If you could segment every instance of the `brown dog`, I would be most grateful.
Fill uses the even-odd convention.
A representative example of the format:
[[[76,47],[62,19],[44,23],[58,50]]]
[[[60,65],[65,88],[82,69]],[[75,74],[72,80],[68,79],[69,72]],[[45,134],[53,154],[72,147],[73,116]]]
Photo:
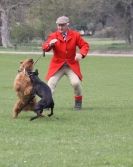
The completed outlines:
[[[27,111],[28,110],[34,111],[34,108],[36,104],[36,100],[34,96],[32,91],[33,89],[33,87],[30,79],[29,76],[25,75],[28,74],[26,73],[33,70],[33,67],[34,63],[33,59],[27,59],[22,62],[20,62],[20,67],[18,71],[18,73],[14,81],[14,88],[17,94],[18,98],[18,99],[14,106],[13,111],[13,118],[17,118],[18,114],[23,110]]]

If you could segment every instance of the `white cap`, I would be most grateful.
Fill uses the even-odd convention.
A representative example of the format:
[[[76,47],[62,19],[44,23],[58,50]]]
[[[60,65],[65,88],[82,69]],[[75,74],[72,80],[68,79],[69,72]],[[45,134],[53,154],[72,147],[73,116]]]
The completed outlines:
[[[69,18],[65,16],[60,16],[62,17],[58,17],[56,21],[56,24],[65,24],[69,22]]]

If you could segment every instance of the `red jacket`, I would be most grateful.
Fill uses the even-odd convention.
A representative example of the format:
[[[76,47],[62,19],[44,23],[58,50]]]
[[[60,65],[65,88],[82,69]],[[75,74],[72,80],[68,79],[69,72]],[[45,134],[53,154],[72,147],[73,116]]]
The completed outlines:
[[[72,30],[68,30],[67,37],[67,38],[65,42],[64,40],[61,33],[57,31],[49,35],[48,39],[43,43],[42,48],[46,53],[52,49],[54,54],[51,60],[51,61],[46,78],[47,80],[52,76],[62,67],[64,63],[67,63],[72,70],[76,73],[81,80],[82,80],[82,75],[80,69],[79,62],[75,60],[76,50],[78,46],[79,50],[78,52],[85,56],[86,56],[89,50],[89,44],[83,40],[83,39],[78,32]],[[58,40],[53,48],[49,47],[49,43],[52,39],[56,39]]]

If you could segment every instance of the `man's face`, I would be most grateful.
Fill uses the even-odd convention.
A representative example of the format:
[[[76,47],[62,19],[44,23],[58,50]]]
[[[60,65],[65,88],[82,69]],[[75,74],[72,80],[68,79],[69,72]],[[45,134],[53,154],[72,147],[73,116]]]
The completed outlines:
[[[57,24],[57,28],[60,33],[63,33],[67,31],[68,29],[68,23],[64,23],[66,24]]]

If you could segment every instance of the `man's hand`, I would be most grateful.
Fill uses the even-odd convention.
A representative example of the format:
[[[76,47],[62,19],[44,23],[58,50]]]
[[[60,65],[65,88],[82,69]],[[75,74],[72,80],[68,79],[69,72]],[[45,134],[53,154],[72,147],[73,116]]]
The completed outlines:
[[[57,41],[57,39],[52,39],[49,44],[51,47],[54,46]]]
[[[76,61],[80,61],[81,60],[83,56],[79,53],[76,53],[75,59]]]

